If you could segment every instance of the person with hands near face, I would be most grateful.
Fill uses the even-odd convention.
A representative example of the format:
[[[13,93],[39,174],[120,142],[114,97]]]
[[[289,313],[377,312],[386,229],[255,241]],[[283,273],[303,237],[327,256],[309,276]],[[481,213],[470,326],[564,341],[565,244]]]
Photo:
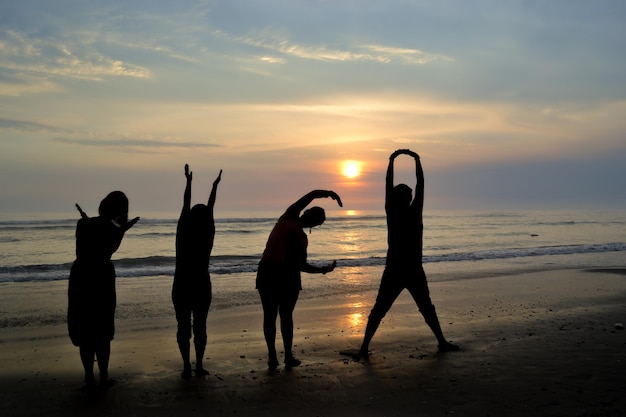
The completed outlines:
[[[115,380],[109,378],[108,368],[110,355],[110,342],[115,334],[114,319],[116,305],[115,270],[111,258],[120,245],[125,233],[140,220],[138,216],[128,222],[129,203],[126,195],[120,191],[115,191],[108,194],[100,203],[98,217],[89,217],[78,204],[75,205],[81,216],[77,224],[76,233],[76,259],[72,265],[69,276],[67,324],[70,338],[73,344],[78,347],[85,376],[84,392],[93,392],[96,388],[94,373],[94,357],[97,361],[99,370],[100,388],[107,389],[115,384]]]
[[[276,318],[280,315],[280,325],[284,349],[285,365],[288,369],[300,365],[301,361],[294,357],[292,350],[293,338],[293,313],[301,288],[301,272],[323,274],[331,272],[336,268],[336,261],[324,266],[311,265],[307,260],[308,239],[304,229],[321,225],[326,218],[324,209],[317,206],[304,210],[314,199],[330,198],[336,201],[340,207],[344,206],[341,199],[334,191],[322,190],[315,190],[306,194],[290,206],[278,220],[270,234],[257,270],[256,287],[259,293],[263,309],[263,329],[268,351],[268,368],[272,371],[278,367],[279,363],[275,346],[276,332]]]
[[[209,261],[214,242],[215,231],[214,210],[218,185],[221,181],[222,169],[214,181],[207,204],[198,204],[191,207],[191,192],[192,174],[187,163],[184,168],[186,180],[182,210],[177,224],[176,243],[176,264],[172,292],[172,299],[175,310],[177,322],[177,342],[183,362],[183,370],[181,376],[186,379],[191,377],[192,371],[190,356],[190,340],[193,332],[195,352],[195,370],[196,376],[201,377],[208,374],[202,363],[207,341],[206,324],[209,309],[212,299],[212,289],[209,271]]]

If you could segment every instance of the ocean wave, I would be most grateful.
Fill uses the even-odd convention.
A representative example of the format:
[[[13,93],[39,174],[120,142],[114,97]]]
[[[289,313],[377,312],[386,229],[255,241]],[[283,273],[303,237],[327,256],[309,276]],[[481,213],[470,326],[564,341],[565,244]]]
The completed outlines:
[[[508,248],[449,253],[424,256],[423,260],[424,264],[431,263],[470,261],[497,260],[556,255],[568,255],[626,251],[626,243],[622,242],[613,243],[549,246],[526,248]],[[151,256],[149,257],[120,259],[114,260],[117,276],[121,278],[126,278],[150,276],[173,276],[175,268],[175,256]],[[0,282],[50,281],[67,279],[72,263],[30,265],[0,267]],[[255,272],[261,255],[221,255],[211,257],[210,274],[221,275]],[[360,257],[337,259],[338,267],[356,267],[383,266],[386,260],[384,256]],[[310,263],[317,263],[314,258]]]
[[[0,221],[0,231],[9,232],[27,230],[47,231],[54,230],[72,230],[76,228],[77,219],[70,221]]]

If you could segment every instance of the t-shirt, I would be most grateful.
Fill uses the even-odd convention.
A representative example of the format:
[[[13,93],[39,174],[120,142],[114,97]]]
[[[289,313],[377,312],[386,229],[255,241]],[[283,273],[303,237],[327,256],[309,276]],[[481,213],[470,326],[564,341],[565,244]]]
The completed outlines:
[[[282,265],[288,268],[293,268],[299,271],[306,262],[307,255],[308,239],[302,228],[298,219],[279,219],[270,234],[261,260],[264,261]]]
[[[176,257],[175,284],[183,284],[183,281],[191,281],[203,278],[208,278],[208,274],[209,262],[214,240],[215,230],[214,223],[208,212],[206,221],[198,222],[192,221],[192,215],[190,210],[185,210],[181,214],[177,227],[176,242]]]
[[[386,265],[391,266],[422,264],[422,248],[423,224],[418,211],[413,206],[400,209],[387,209],[388,243],[388,247]]]

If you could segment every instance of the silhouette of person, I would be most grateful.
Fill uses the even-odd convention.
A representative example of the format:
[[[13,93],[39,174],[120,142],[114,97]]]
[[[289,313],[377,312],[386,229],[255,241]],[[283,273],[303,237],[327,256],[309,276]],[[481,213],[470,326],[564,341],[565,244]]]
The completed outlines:
[[[460,348],[445,340],[434,306],[431,301],[426,277],[422,264],[423,236],[423,225],[424,177],[419,155],[407,149],[400,149],[391,154],[386,176],[386,184],[385,207],[388,231],[388,247],[385,269],[383,273],[377,297],[368,319],[362,344],[358,355],[366,359],[369,355],[369,345],[381,321],[403,289],[407,289],[415,301],[426,322],[437,338],[439,352],[455,351]],[[394,161],[401,154],[410,155],[415,160],[417,181],[415,189],[415,197],[412,201],[412,189],[404,184],[394,185]]]
[[[78,347],[85,375],[83,391],[91,392],[96,389],[94,378],[94,357],[97,359],[101,389],[106,389],[115,384],[115,380],[109,378],[108,368],[110,355],[110,342],[114,336],[114,317],[116,306],[115,270],[111,258],[119,247],[126,231],[138,221],[139,217],[128,221],[129,201],[122,191],[113,191],[102,200],[98,208],[99,216],[91,218],[76,204],[81,216],[77,223],[76,232],[76,257],[69,274],[67,324],[70,338],[73,344]]]
[[[285,364],[287,369],[300,365],[301,361],[295,358],[292,351],[293,335],[293,313],[301,288],[301,272],[325,274],[334,270],[336,261],[324,266],[315,266],[307,263],[307,254],[308,238],[303,229],[321,225],[326,219],[324,208],[314,206],[301,213],[314,199],[331,197],[342,207],[341,199],[334,191],[315,190],[306,194],[290,206],[278,220],[270,234],[258,267],[256,285],[262,302],[263,312],[263,331],[268,350],[268,367],[273,372],[279,365],[275,345],[277,316],[280,315],[280,325],[284,348]]]
[[[195,372],[197,376],[201,377],[208,374],[202,364],[207,340],[206,325],[207,316],[212,299],[212,290],[209,272],[209,261],[214,242],[215,229],[214,218],[214,207],[218,185],[221,180],[221,169],[213,184],[207,205],[198,204],[191,207],[191,193],[192,173],[186,163],[185,168],[186,185],[183,206],[177,225],[176,244],[176,262],[172,293],[172,298],[177,321],[177,341],[183,362],[183,371],[181,376],[186,379],[190,377],[192,372],[190,358],[190,340],[193,332],[196,357]]]

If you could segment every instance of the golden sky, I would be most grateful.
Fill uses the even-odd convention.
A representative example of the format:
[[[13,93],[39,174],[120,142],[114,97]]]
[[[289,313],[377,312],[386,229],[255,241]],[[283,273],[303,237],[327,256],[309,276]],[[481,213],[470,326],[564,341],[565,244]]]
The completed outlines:
[[[107,192],[119,188],[129,195],[132,210],[176,212],[182,203],[185,162],[194,170],[194,201],[204,201],[219,169],[224,171],[215,210],[280,210],[312,188],[332,189],[341,194],[348,209],[382,209],[384,176],[389,154],[400,147],[420,153],[426,174],[426,208],[625,208],[626,110],[625,56],[623,51],[625,4],[615,1],[603,2],[603,8],[586,1],[513,2],[486,1],[390,2],[268,1],[211,1],[149,2],[103,1],[84,3],[61,1],[1,2],[0,12],[0,212],[71,211],[75,201],[94,208]],[[398,179],[411,185],[414,180],[412,161],[398,161]],[[342,174],[347,160],[358,162],[358,175],[349,178]]]

